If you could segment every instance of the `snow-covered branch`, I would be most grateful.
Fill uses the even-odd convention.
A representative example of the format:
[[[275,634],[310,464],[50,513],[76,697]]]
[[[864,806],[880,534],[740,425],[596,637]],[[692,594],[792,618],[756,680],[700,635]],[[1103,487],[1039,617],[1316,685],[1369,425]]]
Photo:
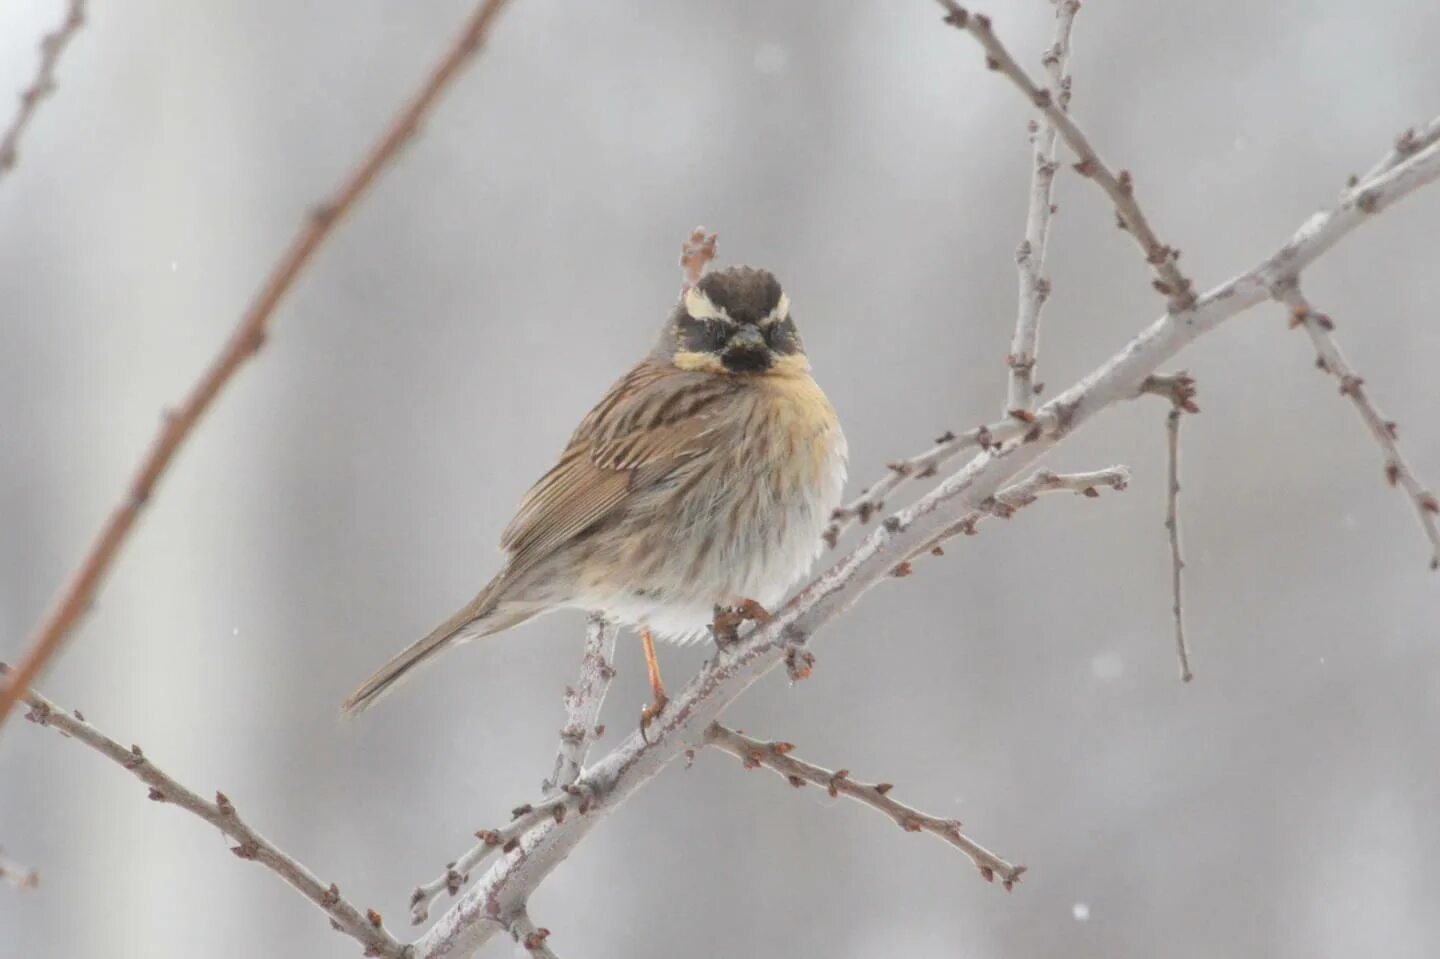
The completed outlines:
[[[588,616],[586,638],[579,676],[575,684],[565,690],[567,722],[560,732],[560,740],[551,776],[541,786],[546,797],[556,790],[574,783],[579,776],[591,745],[603,733],[604,727],[598,724],[599,715],[611,681],[615,673],[612,665],[618,628],[598,613]]]
[[[591,799],[587,813],[542,822],[518,839],[513,854],[497,861],[414,946],[414,959],[469,956],[524,907],[533,891],[608,814],[684,752],[703,746],[709,725],[754,682],[786,661],[787,653],[806,648],[817,632],[856,603],[867,590],[889,577],[898,562],[910,557],[999,492],[1006,483],[1106,409],[1140,395],[1146,380],[1194,340],[1268,298],[1362,223],[1440,176],[1440,148],[1433,144],[1378,166],[1375,175],[1347,190],[1337,205],[1311,217],[1272,256],[1197,298],[1189,309],[1163,315],[1096,369],[1036,411],[1022,436],[991,446],[911,506],[893,513],[849,554],[820,575],[765,623],[750,630],[717,654],[653,722],[645,739],[637,732],[584,771],[577,783]]]
[[[939,438],[926,453],[899,463],[857,500],[837,511],[827,538],[834,544],[846,526],[886,511],[886,499],[907,480],[938,476],[940,467],[963,451],[975,456],[906,508],[893,510],[859,543],[768,618],[744,630],[726,630],[727,640],[651,723],[587,766],[609,678],[615,630],[592,618],[580,678],[566,697],[567,724],[542,798],[514,809],[508,826],[476,832],[477,844],[412,894],[411,920],[422,923],[442,892],[458,898],[437,922],[408,946],[396,941],[373,910],[363,912],[244,823],[223,793],[206,801],[155,767],[137,747],[125,748],[86,722],[30,692],[31,719],[85,743],[123,766],[150,787],[150,798],[182,807],[223,831],[238,856],[264,864],[327,913],[338,928],[363,943],[369,954],[402,959],[469,956],[499,931],[507,933],[534,956],[552,956],[548,930],[535,926],[527,912],[532,895],[554,869],[614,810],[674,760],[712,745],[801,783],[813,783],[866,803],[906,828],[931,832],[959,848],[1009,887],[1022,871],[967,839],[954,822],[925,815],[890,798],[885,784],[869,785],[794,758],[783,744],[759,743],[716,724],[725,710],[757,680],[782,666],[799,679],[814,665],[813,641],[876,584],[910,573],[911,560],[988,517],[1007,517],[1043,493],[1066,490],[1091,495],[1102,485],[1123,489],[1128,475],[1122,466],[1083,474],[1034,469],[1039,460],[1104,411],[1150,392],[1168,396],[1178,411],[1193,409],[1193,380],[1159,371],[1188,345],[1251,307],[1271,299],[1282,300],[1311,335],[1327,369],[1336,374],[1387,454],[1387,475],[1410,493],[1433,544],[1440,549],[1435,500],[1419,483],[1394,444],[1394,429],[1369,403],[1321,319],[1299,295],[1299,273],[1360,225],[1440,175],[1440,120],[1402,136],[1374,168],[1347,188],[1334,206],[1309,218],[1272,256],[1198,297],[1178,266],[1178,251],[1159,242],[1135,197],[1129,173],[1112,173],[1063,104],[1063,66],[1050,77],[1057,91],[1040,89],[997,40],[988,20],[944,0],[949,21],[982,44],[989,64],[1017,85],[1079,159],[1077,169],[1107,192],[1123,225],[1144,250],[1169,309],[1094,370],[1032,413],[1028,401],[995,423]],[[8,678],[0,692],[18,696],[81,615],[153,486],[191,428],[241,362],[259,348],[270,313],[337,217],[352,205],[414,128],[451,76],[476,49],[503,0],[486,0],[418,96],[336,196],[316,212],[236,332],[235,339],[174,420],[168,421],[127,496],[39,633],[24,676]],[[693,283],[714,253],[714,237],[697,230],[681,263]],[[1022,307],[1016,334],[1033,360],[1038,305],[1032,325]],[[1175,570],[1179,571],[1179,538],[1173,539]]]
[[[1059,166],[1056,160],[1056,131],[1054,125],[1044,118],[1030,121],[1029,127],[1033,153],[1029,201],[1024,235],[1016,254],[1019,288],[1017,321],[1007,360],[1010,370],[1006,410],[1029,410],[1040,387],[1033,381],[1037,361],[1041,312],[1051,292],[1050,281],[1043,274],[1051,218],[1055,208],[1052,200],[1054,179]],[[1043,60],[1058,110],[1067,111],[1071,97],[1071,79],[1065,72],[1070,52],[1070,36],[1075,18],[1081,6],[1080,0],[1052,0],[1055,6],[1055,31],[1052,45],[1046,51]]]
[[[1003,419],[958,433],[948,432],[937,438],[932,448],[909,459],[888,463],[886,475],[869,485],[851,502],[833,511],[830,524],[824,535],[825,542],[832,548],[836,546],[841,535],[849,526],[857,522],[864,524],[884,509],[888,496],[909,480],[930,478],[938,475],[940,466],[962,453],[976,449],[987,450],[1020,437],[1035,428],[1036,417],[1021,410],[1017,415],[1008,415]]]

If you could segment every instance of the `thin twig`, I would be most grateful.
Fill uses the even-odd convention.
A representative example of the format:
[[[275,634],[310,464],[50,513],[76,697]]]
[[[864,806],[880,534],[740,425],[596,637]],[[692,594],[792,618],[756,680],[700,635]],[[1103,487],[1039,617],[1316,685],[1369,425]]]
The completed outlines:
[[[855,499],[832,512],[830,525],[824,535],[825,542],[832,548],[837,545],[840,535],[855,522],[864,524],[883,509],[888,496],[907,481],[938,476],[939,467],[957,455],[972,449],[989,450],[1025,435],[1038,427],[1044,428],[1035,415],[1023,411],[1018,415],[1009,415],[998,421],[958,433],[948,432],[937,438],[932,448],[910,459],[888,463],[886,475],[864,489]]]
[[[1070,492],[1090,498],[1099,497],[1099,488],[1108,487],[1117,491],[1126,490],[1130,477],[1129,470],[1120,464],[1105,469],[1081,473],[1059,474],[1046,470],[1038,471],[1025,480],[1006,488],[990,498],[981,502],[977,508],[920,545],[892,574],[903,577],[911,572],[914,559],[926,552],[943,556],[942,544],[958,535],[977,535],[979,523],[989,517],[1009,519],[1019,510],[1033,503],[1042,495],[1061,492]]]
[[[527,910],[522,909],[509,920],[508,929],[514,941],[534,959],[559,959],[547,943],[551,934],[549,929],[537,926],[531,921]]]
[[[483,0],[410,102],[402,109],[362,161],[330,198],[313,209],[238,323],[224,347],[182,403],[164,416],[161,429],[138,467],[123,498],[108,518],[79,567],[29,640],[28,652],[0,692],[0,725],[90,606],[102,581],[169,464],[201,418],[242,365],[260,349],[277,306],[338,221],[355,206],[390,161],[411,138],[462,67],[475,55],[507,0]]]
[[[515,808],[510,825],[498,830],[481,829],[474,834],[479,842],[446,867],[443,874],[413,890],[410,902],[411,924],[421,924],[428,918],[431,905],[443,893],[456,896],[468,882],[473,869],[495,853],[511,851],[525,832],[546,819],[562,818],[572,806],[585,810],[585,793],[576,785],[590,747],[605,729],[596,722],[615,671],[612,665],[618,627],[596,612],[587,618],[586,641],[577,683],[566,689],[567,724],[561,729],[552,775],[541,784],[545,801]]]
[[[588,617],[586,636],[579,677],[574,685],[566,688],[565,699],[567,722],[560,732],[560,740],[551,776],[542,783],[543,794],[548,797],[558,789],[574,783],[579,777],[590,746],[604,731],[598,720],[604,700],[615,671],[612,664],[618,631],[618,626],[606,621],[602,614],[593,613]]]
[[[1201,410],[1194,401],[1197,391],[1196,381],[1187,371],[1181,370],[1171,374],[1154,374],[1146,377],[1137,391],[1137,395],[1156,395],[1168,399],[1172,404],[1189,413],[1197,413]]]
[[[1053,186],[1057,168],[1055,127],[1045,119],[1029,121],[1030,137],[1033,150],[1032,172],[1025,232],[1016,254],[1019,285],[1017,320],[1008,360],[1010,372],[1006,411],[1030,409],[1041,386],[1034,383],[1034,374],[1037,361],[1041,312],[1051,292],[1050,280],[1043,275],[1050,224],[1053,211]],[[1043,58],[1052,89],[1057,91],[1056,107],[1067,112],[1072,92],[1071,78],[1065,72],[1070,50],[1070,35],[1081,0],[1051,0],[1055,7],[1055,37]]]
[[[1181,550],[1178,510],[1178,497],[1180,492],[1179,473],[1179,440],[1180,422],[1184,411],[1178,403],[1167,414],[1167,438],[1168,458],[1167,507],[1165,525],[1168,532],[1172,563],[1172,608],[1180,679],[1187,683],[1193,678],[1184,623],[1182,586],[1184,563]]]
[[[927,832],[958,848],[968,856],[987,882],[998,878],[1008,891],[1026,870],[1024,866],[1012,864],[972,840],[964,834],[958,821],[931,816],[895,800],[889,794],[893,786],[889,783],[867,784],[853,780],[846,769],[831,770],[808,763],[791,755],[793,744],[783,742],[761,742],[715,722],[708,728],[705,743],[737,757],[749,769],[764,767],[782,776],[798,789],[808,783],[822,787],[833,797],[842,795],[868,806],[885,815],[907,832]]]
[[[1133,178],[1127,170],[1114,174],[1100,157],[1083,131],[1059,105],[1057,94],[1036,84],[995,35],[989,17],[971,13],[952,0],[936,0],[947,11],[946,22],[972,35],[985,50],[987,66],[1006,75],[1054,127],[1079,160],[1074,167],[1077,172],[1096,181],[1114,202],[1120,225],[1135,238],[1156,275],[1152,285],[1167,298],[1167,309],[1173,315],[1193,309],[1196,299],[1191,281],[1178,269],[1179,252],[1159,241],[1134,196]]]
[[[704,227],[697,227],[682,246],[680,262],[684,276],[684,290],[697,283],[715,257],[718,236],[715,232],[707,234]]]
[[[7,858],[0,849],[0,882],[8,884],[18,889],[32,889],[39,887],[40,879],[38,871]]]
[[[87,722],[79,712],[67,712],[33,690],[25,696],[30,708],[25,718],[87,745],[118,764],[149,787],[149,799],[176,806],[208,822],[237,844],[229,848],[238,858],[263,864],[331,917],[333,927],[360,942],[366,948],[366,955],[402,959],[405,948],[385,929],[381,915],[373,910],[362,911],[343,897],[334,883],[327,885],[242,820],[230,798],[218,791],[213,802],[205,799],[167,775],[136,746],[125,747]]]
[[[14,167],[18,158],[18,147],[21,137],[32,120],[41,102],[56,89],[55,75],[58,62],[65,49],[85,22],[86,12],[86,0],[69,0],[66,17],[56,29],[43,37],[39,45],[40,61],[36,74],[30,85],[20,95],[20,105],[16,114],[0,139],[0,179]]]
[[[560,786],[560,794],[536,803],[526,803],[512,810],[510,823],[499,829],[480,829],[474,835],[480,841],[464,854],[446,865],[444,873],[429,882],[417,886],[410,896],[411,925],[422,924],[429,917],[429,908],[442,893],[456,896],[469,881],[471,872],[495,853],[507,854],[518,848],[520,839],[538,825],[548,822],[561,822],[573,811],[583,815],[588,812],[592,801],[590,790],[582,780]]]
[[[1403,488],[1414,505],[1421,527],[1432,547],[1430,569],[1440,569],[1440,530],[1437,526],[1440,502],[1433,492],[1423,486],[1399,448],[1397,426],[1377,409],[1364,387],[1364,381],[1354,370],[1342,352],[1333,334],[1335,323],[1328,315],[1313,310],[1296,282],[1283,286],[1276,297],[1291,309],[1291,326],[1304,328],[1309,335],[1317,354],[1317,367],[1331,374],[1339,381],[1341,394],[1349,398],[1380,448],[1385,459],[1384,474],[1389,485]]]
[[[1419,127],[1407,128],[1397,136],[1390,151],[1383,157],[1362,177],[1353,177],[1346,190],[1353,189],[1361,182],[1374,180],[1417,153],[1440,141],[1440,116]]]
[[[1184,565],[1180,542],[1178,505],[1179,483],[1179,431],[1181,414],[1201,411],[1195,401],[1197,393],[1196,381],[1185,370],[1170,374],[1152,374],[1142,381],[1136,395],[1157,395],[1170,400],[1171,409],[1167,415],[1168,474],[1166,526],[1171,550],[1172,566],[1172,607],[1179,672],[1182,682],[1193,680],[1184,621],[1182,580]]]

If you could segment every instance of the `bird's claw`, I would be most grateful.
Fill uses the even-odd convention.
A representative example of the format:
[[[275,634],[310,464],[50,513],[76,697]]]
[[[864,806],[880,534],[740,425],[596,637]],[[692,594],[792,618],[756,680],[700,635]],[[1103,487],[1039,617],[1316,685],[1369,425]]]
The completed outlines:
[[[644,740],[649,742],[646,732],[655,719],[661,714],[668,704],[669,698],[662,693],[656,697],[654,702],[642,709],[640,720],[640,731]]]
[[[771,613],[753,599],[743,599],[734,606],[728,607],[715,606],[710,629],[718,647],[723,649],[738,640],[738,629],[744,622],[751,621],[763,625],[773,618]]]

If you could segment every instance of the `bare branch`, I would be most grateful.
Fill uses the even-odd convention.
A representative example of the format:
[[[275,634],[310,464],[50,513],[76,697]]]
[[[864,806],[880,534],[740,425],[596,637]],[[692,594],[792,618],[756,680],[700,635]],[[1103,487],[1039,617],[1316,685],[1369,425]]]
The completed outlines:
[[[526,804],[512,811],[512,823],[499,830],[483,829],[474,833],[479,842],[457,859],[447,864],[443,874],[415,888],[410,899],[411,923],[418,925],[428,919],[430,907],[441,894],[457,895],[469,881],[471,872],[494,853],[511,851],[517,846],[519,837],[546,818],[562,818],[572,809],[588,812],[583,784],[577,785],[590,746],[605,730],[596,722],[615,671],[611,664],[619,628],[596,612],[587,618],[587,631],[579,678],[566,692],[567,724],[560,730],[560,741],[551,777],[542,783],[544,801],[537,804]]]
[[[32,889],[39,887],[40,877],[38,871],[7,858],[0,849],[0,882],[8,884],[17,889]]]
[[[178,807],[210,823],[237,844],[229,848],[238,858],[256,862],[266,867],[329,915],[333,927],[363,944],[366,955],[402,959],[405,949],[385,928],[380,914],[371,909],[363,912],[343,897],[335,884],[326,885],[304,866],[289,856],[242,820],[232,802],[224,793],[216,792],[214,802],[202,798],[161,770],[137,746],[125,747],[87,722],[79,712],[67,712],[33,690],[25,696],[30,708],[25,718],[85,744],[115,762],[149,787],[149,799]]]
[[[970,13],[952,0],[937,0],[947,11],[946,22],[972,35],[985,50],[987,67],[1000,71],[1015,84],[1026,98],[1054,127],[1079,160],[1074,167],[1077,172],[1096,181],[1115,205],[1120,225],[1134,237],[1157,276],[1152,285],[1166,297],[1168,312],[1177,314],[1193,308],[1196,300],[1191,282],[1178,268],[1179,251],[1161,243],[1148,222],[1135,198],[1132,175],[1125,169],[1116,174],[1106,165],[1081,129],[1060,106],[1056,92],[1039,87],[1019,65],[994,33],[988,16]]]
[[[588,617],[586,638],[579,676],[574,686],[566,688],[567,723],[560,731],[560,742],[551,776],[542,783],[543,794],[549,796],[559,788],[572,784],[578,779],[590,746],[604,732],[598,721],[604,699],[615,671],[612,665],[618,629],[614,624],[606,621],[602,614],[593,613]]]
[[[856,499],[832,512],[831,523],[824,535],[825,542],[832,548],[836,546],[840,535],[855,522],[867,524],[871,517],[883,510],[888,496],[908,480],[929,478],[938,475],[939,467],[961,453],[974,449],[987,450],[1018,438],[1042,425],[1034,414],[1022,411],[1020,415],[1010,415],[994,423],[980,426],[960,433],[948,432],[937,438],[932,448],[910,459],[889,463],[886,475],[863,490]]]
[[[423,923],[429,917],[429,908],[443,891],[456,896],[469,881],[471,872],[495,853],[511,853],[519,848],[520,840],[538,826],[548,822],[563,822],[572,811],[583,816],[591,810],[593,790],[583,781],[562,785],[559,794],[537,803],[526,803],[512,810],[510,823],[501,829],[480,829],[474,835],[480,841],[459,858],[447,864],[444,874],[415,888],[410,898],[411,922],[414,926]]]
[[[1348,192],[1334,208],[1313,215],[1282,247],[1261,263],[1204,294],[1182,318],[1168,313],[1137,334],[1107,361],[1034,413],[1037,428],[980,454],[913,505],[890,516],[846,556],[817,577],[764,624],[757,625],[721,651],[678,693],[642,739],[638,731],[587,768],[580,781],[590,799],[588,814],[542,821],[519,838],[513,854],[495,862],[434,926],[412,944],[412,959],[469,957],[497,931],[495,916],[512,915],[595,827],[669,763],[704,744],[705,731],[754,681],[785,663],[788,654],[805,649],[819,631],[893,573],[897,557],[907,557],[997,494],[1007,483],[1104,410],[1137,397],[1144,381],[1193,341],[1271,296],[1277,286],[1309,265],[1372,216],[1440,176],[1440,146],[1433,145],[1415,153]]]
[[[868,806],[885,815],[907,832],[927,832],[958,848],[968,856],[987,882],[999,878],[1006,889],[1011,889],[1025,870],[1024,866],[1014,865],[979,845],[964,834],[958,821],[931,816],[890,798],[890,783],[867,784],[851,779],[847,769],[833,771],[804,761],[790,755],[794,745],[783,742],[761,742],[715,722],[708,729],[705,743],[739,758],[747,769],[763,767],[772,770],[798,788],[808,783],[822,787],[833,797],[842,795]]]
[[[196,425],[243,364],[262,348],[275,309],[336,225],[368,191],[383,170],[411,138],[463,66],[472,59],[507,0],[486,0],[480,3],[411,101],[402,109],[360,163],[330,197],[312,210],[223,347],[180,406],[165,413],[160,431],[140,463],[124,496],[106,521],[77,570],[29,640],[26,655],[0,692],[0,725],[93,602],[96,593],[163,474]]]
[[[1051,217],[1055,209],[1052,198],[1054,178],[1057,171],[1055,127],[1046,120],[1031,120],[1030,125],[1033,158],[1028,211],[1024,236],[1016,255],[1019,278],[1019,302],[1016,326],[1007,360],[1010,372],[1006,410],[1029,410],[1040,387],[1034,383],[1034,373],[1037,360],[1041,311],[1051,292],[1050,281],[1043,274]],[[1071,94],[1071,79],[1065,72],[1070,50],[1070,36],[1075,17],[1080,8],[1080,0],[1051,0],[1055,7],[1055,38],[1043,57],[1052,90],[1058,91],[1056,107],[1063,112],[1068,110]]]
[[[941,544],[958,535],[977,535],[979,523],[987,517],[1009,519],[1020,509],[1033,503],[1043,494],[1069,492],[1092,498],[1099,497],[1098,489],[1105,486],[1120,492],[1127,488],[1130,477],[1127,467],[1118,465],[1101,470],[1082,473],[1059,474],[1046,470],[1038,471],[1026,480],[1008,487],[982,503],[980,507],[960,519],[920,546],[893,573],[898,576],[908,575],[913,559],[927,551],[938,555],[942,553]]]
[[[1172,563],[1172,608],[1180,679],[1185,683],[1193,679],[1184,623],[1182,586],[1184,565],[1181,548],[1178,512],[1179,478],[1179,432],[1183,408],[1178,401],[1167,415],[1167,440],[1168,458],[1167,481],[1167,508],[1165,524],[1168,533]]]
[[[559,959],[547,944],[551,930],[541,927],[536,927],[529,917],[528,912],[523,909],[509,921],[509,932],[516,943],[535,959]]]
[[[1173,405],[1189,413],[1199,413],[1201,408],[1193,401],[1198,392],[1195,379],[1184,370],[1169,374],[1156,374],[1147,376],[1138,389],[1137,395],[1156,395],[1170,400]]]
[[[1432,549],[1430,568],[1440,570],[1440,530],[1437,525],[1440,503],[1435,494],[1421,484],[1398,446],[1398,427],[1377,409],[1364,387],[1364,381],[1354,370],[1342,352],[1333,334],[1335,324],[1328,315],[1313,310],[1296,282],[1282,286],[1276,297],[1291,309],[1291,326],[1304,328],[1309,335],[1317,353],[1317,367],[1331,374],[1339,381],[1341,394],[1349,398],[1379,446],[1385,459],[1385,476],[1389,485],[1403,488],[1414,505],[1422,530],[1430,541]]]
[[[1166,527],[1170,544],[1172,564],[1172,611],[1174,619],[1175,638],[1180,678],[1184,683],[1193,680],[1183,614],[1182,572],[1185,566],[1181,553],[1178,511],[1179,477],[1179,431],[1181,414],[1201,411],[1194,400],[1197,393],[1195,380],[1185,370],[1170,374],[1154,374],[1146,377],[1140,385],[1136,395],[1157,395],[1169,400],[1173,408],[1167,415],[1167,431],[1168,469]]]
[[[0,179],[17,163],[19,141],[33,118],[41,102],[56,89],[55,75],[59,60],[65,49],[84,23],[86,12],[86,0],[69,0],[65,19],[56,29],[43,37],[39,46],[41,56],[37,72],[30,85],[20,95],[20,105],[16,114],[0,139]]]
[[[1363,177],[1353,178],[1346,188],[1353,189],[1359,182],[1376,179],[1418,152],[1440,141],[1440,117],[1418,128],[1409,128],[1401,132],[1396,138],[1391,150],[1374,165]]]
[[[696,227],[682,247],[680,262],[684,275],[683,289],[687,289],[697,283],[715,257],[718,235],[714,233],[707,234],[703,227]]]

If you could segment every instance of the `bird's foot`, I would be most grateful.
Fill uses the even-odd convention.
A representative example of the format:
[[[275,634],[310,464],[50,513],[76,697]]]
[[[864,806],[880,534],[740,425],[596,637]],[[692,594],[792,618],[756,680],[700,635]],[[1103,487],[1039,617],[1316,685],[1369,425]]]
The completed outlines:
[[[717,646],[723,649],[734,643],[738,638],[738,629],[744,622],[751,621],[761,624],[769,622],[773,617],[762,605],[751,599],[742,599],[733,606],[725,607],[717,605],[714,609],[713,619],[710,629]]]
[[[640,717],[640,729],[642,736],[648,742],[646,732],[655,719],[661,714],[668,704],[669,698],[662,690],[658,690],[654,702],[642,709]]]

